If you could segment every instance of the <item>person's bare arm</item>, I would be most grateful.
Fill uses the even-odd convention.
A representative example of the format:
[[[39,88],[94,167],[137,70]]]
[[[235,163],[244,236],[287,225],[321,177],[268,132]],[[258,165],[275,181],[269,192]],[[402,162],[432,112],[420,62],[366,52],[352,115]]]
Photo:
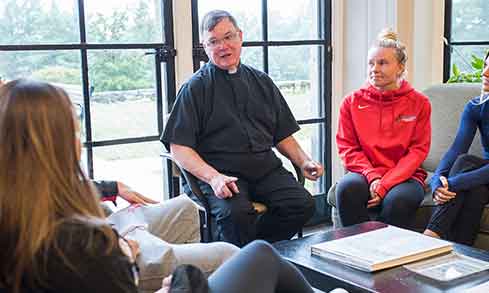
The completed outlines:
[[[128,202],[132,204],[140,204],[144,205],[151,204],[155,204],[159,202],[145,196],[129,187],[129,186],[117,180],[118,195],[122,198],[126,200]]]
[[[306,154],[292,135],[279,142],[276,146],[280,153],[284,155],[296,165],[300,167],[305,177],[311,180],[316,180],[323,175],[324,170],[323,166],[319,163],[313,160]]]
[[[175,144],[170,144],[170,151],[175,160],[179,162],[183,168],[192,174],[200,180],[209,184],[212,188],[216,196],[220,198],[224,198],[231,197],[235,193],[239,192],[238,188],[235,182],[239,178],[224,175],[205,162],[199,154],[193,149],[186,146]]]

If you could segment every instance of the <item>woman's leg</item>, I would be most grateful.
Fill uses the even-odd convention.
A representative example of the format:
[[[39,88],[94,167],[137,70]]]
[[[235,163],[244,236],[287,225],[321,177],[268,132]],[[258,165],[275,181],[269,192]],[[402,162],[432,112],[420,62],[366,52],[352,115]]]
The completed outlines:
[[[303,276],[292,264],[281,258],[272,246],[264,241],[259,240],[253,242],[246,246],[236,255],[224,264],[208,278],[211,293],[231,292],[236,293],[241,293],[259,292],[263,293],[286,292],[294,293],[297,292],[313,292],[312,288]]]
[[[483,185],[474,188],[466,192],[463,192],[463,206],[460,211],[452,229],[452,236],[451,240],[467,245],[473,245],[474,242],[480,227],[480,220],[485,206],[489,201],[489,190],[487,186]],[[462,194],[458,193],[456,197],[462,196]]]
[[[433,212],[430,220],[427,226],[428,233],[433,232],[444,239],[448,239],[467,244],[472,244],[478,231],[480,219],[484,206],[487,202],[489,195],[485,186],[480,186],[467,191],[459,191],[453,199],[436,207]],[[472,155],[465,154],[459,156],[450,170],[449,177],[479,168],[487,164],[487,161]]]
[[[336,204],[341,222],[343,226],[347,226],[364,222],[369,220],[369,217],[367,207],[367,202],[370,197],[369,187],[366,178],[361,174],[350,172],[343,176],[337,184],[336,189]]]
[[[452,227],[457,218],[459,212],[463,204],[464,194],[459,192],[456,197],[449,201],[443,204],[435,206],[428,224],[426,228],[425,234],[432,236],[434,236],[432,233],[444,239],[449,239],[452,232]]]
[[[422,185],[417,180],[410,179],[395,186],[388,191],[382,202],[382,208],[378,220],[389,224],[403,228],[410,228],[415,216],[417,210],[424,197],[424,190]]]
[[[186,194],[182,194],[174,198],[164,201],[157,205],[140,206],[139,208],[144,215],[145,222],[148,223],[148,231],[152,234],[167,242],[174,244],[192,243],[196,243],[200,242],[200,226],[198,205],[194,202]]]
[[[214,272],[222,265],[233,256],[239,253],[240,249],[236,246],[232,244],[224,242],[213,242],[209,243],[201,243],[179,244],[169,244],[172,249],[174,259],[169,263],[171,266],[171,270],[175,269],[178,265],[185,264],[190,264],[197,267],[207,276],[211,275]]]

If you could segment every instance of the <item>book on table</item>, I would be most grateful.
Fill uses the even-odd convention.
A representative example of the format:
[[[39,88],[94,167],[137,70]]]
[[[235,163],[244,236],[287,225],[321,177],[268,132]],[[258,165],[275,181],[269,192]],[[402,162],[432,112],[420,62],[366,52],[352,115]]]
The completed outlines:
[[[405,264],[450,252],[453,248],[451,243],[447,241],[427,236],[420,233],[392,226],[387,226],[383,228],[363,233],[317,244],[311,246],[311,254],[337,261],[364,271],[371,272]]]

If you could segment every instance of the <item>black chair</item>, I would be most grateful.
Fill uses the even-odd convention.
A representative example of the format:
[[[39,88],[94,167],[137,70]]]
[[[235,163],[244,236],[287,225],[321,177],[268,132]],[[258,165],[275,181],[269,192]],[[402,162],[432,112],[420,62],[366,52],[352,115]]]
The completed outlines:
[[[199,204],[203,207],[204,211],[203,216],[201,213],[201,230],[202,242],[212,242],[215,238],[213,234],[213,227],[216,223],[213,223],[213,218],[211,217],[210,206],[207,199],[201,190],[197,182],[197,178],[189,172],[184,169],[173,157],[170,152],[163,152],[161,155],[163,159],[170,160],[177,168],[180,174],[177,174],[181,177],[183,176],[184,179],[190,187],[191,191],[199,201]],[[297,180],[300,184],[305,185],[305,178],[302,171],[299,167],[292,163],[295,171]],[[252,202],[254,208],[258,214],[263,214],[267,212],[267,208],[264,204],[256,202]],[[302,228],[298,232],[298,238],[303,236]]]

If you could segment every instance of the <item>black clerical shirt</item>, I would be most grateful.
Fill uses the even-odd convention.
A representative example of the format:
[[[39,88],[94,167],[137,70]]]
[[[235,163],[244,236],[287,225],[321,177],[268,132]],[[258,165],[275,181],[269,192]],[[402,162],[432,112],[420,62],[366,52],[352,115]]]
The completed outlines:
[[[179,92],[161,140],[168,149],[170,143],[191,147],[208,163],[219,171],[232,175],[248,177],[256,180],[282,164],[270,148],[297,131],[299,127],[290,110],[279,90],[268,75],[244,64],[240,65],[236,73],[231,74],[209,62],[193,75],[191,79],[183,85]]]

